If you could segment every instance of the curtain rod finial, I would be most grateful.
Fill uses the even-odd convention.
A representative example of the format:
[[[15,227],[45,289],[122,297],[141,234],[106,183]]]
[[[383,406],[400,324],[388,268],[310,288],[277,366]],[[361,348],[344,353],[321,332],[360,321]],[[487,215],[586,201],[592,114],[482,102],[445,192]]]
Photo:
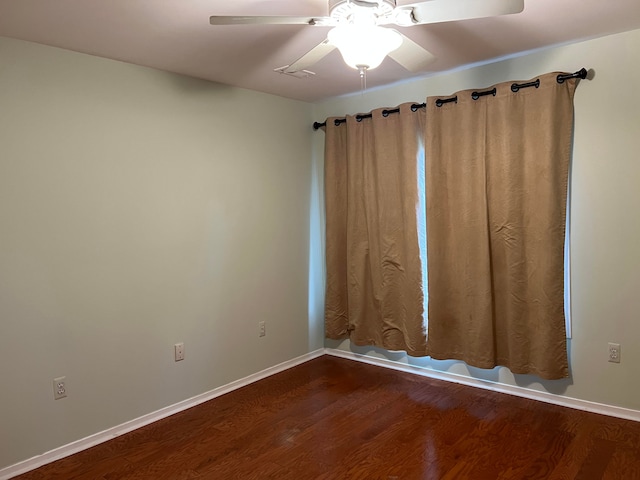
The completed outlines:
[[[583,79],[587,78],[587,77],[589,73],[584,67],[578,71],[573,73],[574,74],[561,74],[557,76],[557,83],[561,84],[566,80],[573,78],[578,78]],[[590,71],[593,72],[593,70]],[[590,76],[593,77],[593,75]]]

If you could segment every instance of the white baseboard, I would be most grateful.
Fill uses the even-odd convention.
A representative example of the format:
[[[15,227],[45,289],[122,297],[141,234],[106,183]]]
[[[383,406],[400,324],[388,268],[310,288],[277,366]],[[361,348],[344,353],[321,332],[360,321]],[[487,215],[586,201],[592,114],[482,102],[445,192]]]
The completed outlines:
[[[7,480],[52,462],[74,454],[167,417],[195,406],[245,386],[318,357],[324,355],[324,349],[319,349],[266,369],[238,380],[148,414],[52,450],[0,470],[0,480]]]
[[[572,398],[526,388],[473,378],[456,374],[417,367],[385,359],[329,348],[325,348],[314,351],[196,396],[71,443],[10,466],[0,469],[0,480],[8,480],[23,473],[30,471],[52,462],[74,454],[182,411],[200,404],[260,380],[326,354],[445,381],[476,387],[576,409],[640,422],[640,411]]]
[[[507,384],[483,380],[452,373],[433,370],[427,368],[413,366],[394,361],[331,348],[325,348],[326,354],[414,374],[465,385],[526,398],[594,413],[640,422],[640,411],[573,398]]]

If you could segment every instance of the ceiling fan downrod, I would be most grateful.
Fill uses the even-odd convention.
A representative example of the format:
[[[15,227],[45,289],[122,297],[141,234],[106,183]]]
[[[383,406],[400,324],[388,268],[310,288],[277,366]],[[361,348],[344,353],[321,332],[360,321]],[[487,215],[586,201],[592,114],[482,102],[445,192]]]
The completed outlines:
[[[350,23],[363,23],[363,19],[369,17],[368,23],[376,23],[379,18],[387,18],[391,16],[396,6],[396,0],[328,0],[329,10],[329,16],[339,24]]]
[[[361,86],[361,90],[363,93],[366,89],[366,73],[369,67],[365,66],[358,66],[359,76],[360,74]]]

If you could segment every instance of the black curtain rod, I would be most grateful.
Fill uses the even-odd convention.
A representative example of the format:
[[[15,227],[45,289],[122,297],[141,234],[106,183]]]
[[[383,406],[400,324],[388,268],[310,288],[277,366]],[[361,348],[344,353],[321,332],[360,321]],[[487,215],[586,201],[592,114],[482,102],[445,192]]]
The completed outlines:
[[[557,75],[556,79],[557,83],[562,84],[566,80],[573,78],[578,78],[585,79],[588,72],[583,68],[578,71],[571,74]],[[511,89],[514,93],[523,88],[533,87],[538,88],[541,80],[537,79],[534,81],[520,84],[514,83],[511,85]],[[475,91],[471,94],[472,99],[476,100],[482,96],[491,95],[495,96],[497,92],[495,86],[493,89],[481,92]],[[436,100],[436,106],[439,107],[446,103],[457,102],[458,96]],[[400,108],[394,109],[386,109],[382,111],[382,116],[386,118],[389,114],[396,113],[400,113]],[[425,102],[421,104],[412,104],[411,109],[414,113],[419,109],[427,107]],[[354,118],[359,122],[366,118],[372,118],[372,113],[367,114],[359,114]],[[321,123],[317,122],[313,122],[313,129],[317,130],[326,125],[326,121]],[[346,123],[346,118],[339,118],[334,120],[334,125],[338,126],[343,123]]]
[[[382,111],[382,116],[387,117],[391,114],[400,112],[399,107],[394,109],[386,109]],[[421,104],[412,104],[410,109],[414,112],[421,108],[426,108],[426,102]],[[372,114],[370,113],[368,114],[359,114],[354,118],[359,122],[366,118],[372,118]],[[317,122],[314,122],[313,125],[314,130],[317,130],[322,127],[326,125],[326,121],[321,123]],[[337,126],[343,123],[346,123],[346,118],[340,118],[334,120],[334,125]]]

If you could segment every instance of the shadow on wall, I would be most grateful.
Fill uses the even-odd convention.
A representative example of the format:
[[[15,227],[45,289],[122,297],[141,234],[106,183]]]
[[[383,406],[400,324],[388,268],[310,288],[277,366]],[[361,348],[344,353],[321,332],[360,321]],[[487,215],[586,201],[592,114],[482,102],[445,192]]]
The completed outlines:
[[[236,88],[225,84],[177,74],[172,74],[165,77],[169,83],[171,83],[178,90],[191,94],[209,94],[212,92],[232,92]]]
[[[506,385],[512,385],[536,391],[542,391],[557,395],[564,395],[568,387],[574,383],[571,374],[568,378],[559,380],[545,380],[532,375],[525,375],[513,374],[505,367],[496,367],[492,369],[483,369],[467,365],[463,362],[455,360],[435,360],[429,357],[409,357],[406,352],[390,351],[372,346],[356,346],[347,341],[326,339],[324,347],[339,350],[345,350],[348,345],[348,350],[354,354],[387,360],[426,371],[441,372],[461,377],[480,381]],[[570,343],[568,349],[569,358],[571,358]]]

